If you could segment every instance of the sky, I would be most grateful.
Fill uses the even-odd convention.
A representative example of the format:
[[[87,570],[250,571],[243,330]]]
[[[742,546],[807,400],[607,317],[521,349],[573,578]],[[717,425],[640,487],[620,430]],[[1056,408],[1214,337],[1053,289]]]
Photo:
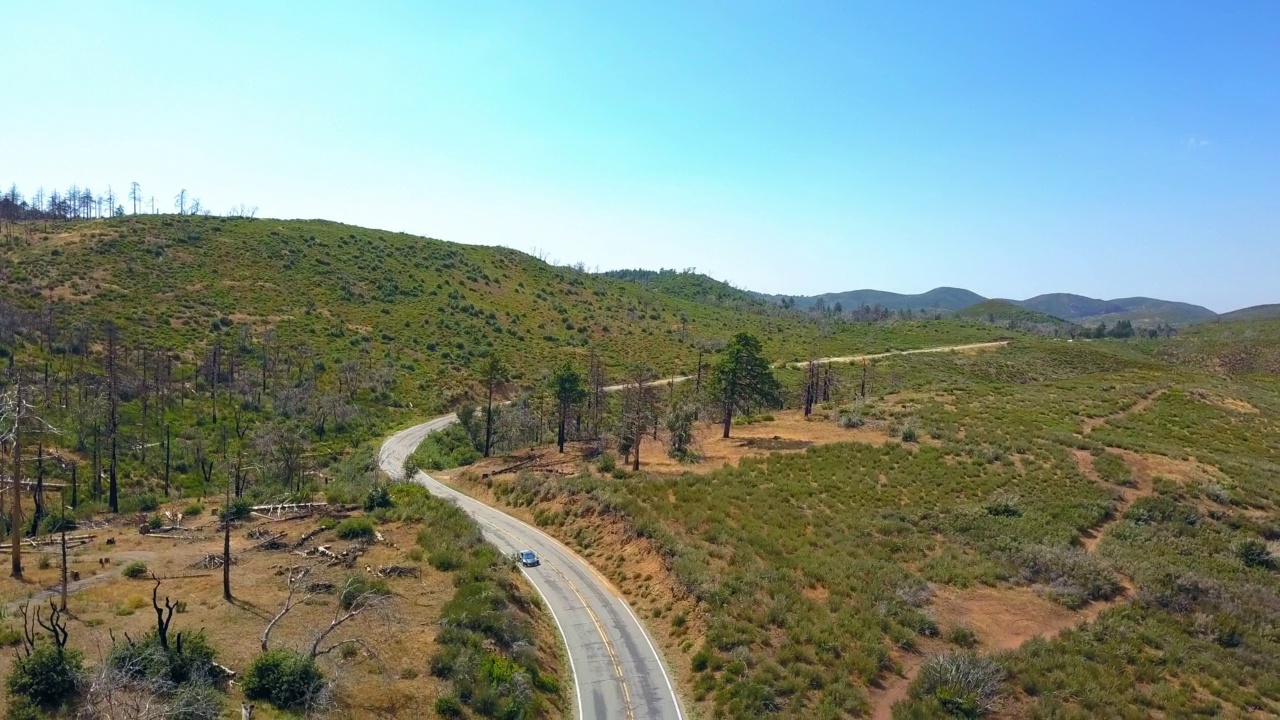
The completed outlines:
[[[183,187],[218,214],[244,202],[268,217],[326,219],[468,243],[503,245],[591,268],[693,268],[751,290],[794,295],[867,288],[918,293],[940,285],[965,287],[986,296],[1023,298],[1051,291],[1107,298],[1143,295],[1194,302],[1220,312],[1280,298],[1280,2],[1020,2],[945,3],[821,2],[116,3],[0,0],[0,63],[8,78],[0,104],[0,183],[28,191],[77,184],[124,193],[133,180],[166,211]]]

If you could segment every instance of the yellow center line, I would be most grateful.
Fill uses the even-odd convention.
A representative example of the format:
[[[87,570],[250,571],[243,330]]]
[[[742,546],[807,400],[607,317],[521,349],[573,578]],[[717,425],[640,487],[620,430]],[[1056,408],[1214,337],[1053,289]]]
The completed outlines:
[[[626,716],[628,720],[634,720],[634,712],[628,687],[616,653],[601,623],[583,595],[572,581],[558,568],[551,566],[552,570],[562,578],[582,604],[601,638],[612,663],[616,676],[621,687],[626,709]],[[490,525],[494,530],[503,535],[516,547],[521,546],[516,538],[501,528],[495,525]]]

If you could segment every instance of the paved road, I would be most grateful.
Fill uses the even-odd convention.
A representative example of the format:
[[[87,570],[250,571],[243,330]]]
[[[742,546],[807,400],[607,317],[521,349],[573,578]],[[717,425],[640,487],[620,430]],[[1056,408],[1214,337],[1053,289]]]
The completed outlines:
[[[606,720],[683,719],[677,696],[658,652],[631,609],[585,561],[562,544],[541,531],[438,482],[422,471],[413,479],[438,496],[453,500],[479,523],[487,538],[508,555],[522,549],[533,549],[542,560],[542,566],[523,571],[542,596],[559,627],[569,654],[579,717]],[[385,442],[379,453],[379,466],[393,478],[402,478],[404,461],[427,435],[457,421],[452,413],[396,433]],[[817,362],[851,362],[895,355],[997,347],[1007,343],[1002,341],[822,359]],[[651,385],[683,382],[692,379],[691,375],[653,380]],[[603,388],[607,391],[620,391],[629,385],[616,385]]]
[[[659,653],[631,609],[587,563],[562,544],[536,528],[462,494],[421,472],[413,479],[437,496],[453,500],[479,523],[487,539],[508,555],[522,549],[534,549],[543,564],[523,571],[542,596],[562,634],[569,655],[578,717],[602,720],[684,720],[678,700]],[[385,442],[379,454],[379,466],[394,478],[402,478],[404,461],[429,433],[446,427],[457,420],[455,415],[447,415],[396,433]]]

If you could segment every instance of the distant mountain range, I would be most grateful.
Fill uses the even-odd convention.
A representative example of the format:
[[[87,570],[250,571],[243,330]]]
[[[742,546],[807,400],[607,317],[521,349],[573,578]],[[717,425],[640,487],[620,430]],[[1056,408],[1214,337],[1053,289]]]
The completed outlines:
[[[1120,320],[1128,320],[1138,325],[1153,325],[1161,323],[1180,324],[1210,320],[1219,316],[1212,311],[1199,305],[1144,297],[1134,297],[1105,300],[1067,293],[1051,293],[1023,300],[1007,300],[1025,309],[1078,324],[1103,322],[1113,324]],[[955,313],[983,303],[989,299],[963,288],[941,287],[919,294],[904,294],[868,289],[808,296],[755,295],[760,298],[775,303],[793,303],[796,308],[807,309],[819,304],[832,309],[838,302],[843,310],[864,306],[879,306],[891,310],[907,310]],[[1259,306],[1261,312],[1273,306]]]
[[[892,311],[908,310],[989,321],[995,319],[1020,325],[1057,326],[1062,323],[1091,326],[1101,322],[1111,326],[1122,319],[1141,327],[1163,324],[1181,325],[1218,319],[1223,320],[1280,318],[1280,304],[1255,306],[1220,315],[1200,305],[1139,296],[1107,300],[1066,293],[1043,294],[1024,300],[987,298],[964,288],[940,287],[918,294],[905,294],[869,289],[804,296],[772,295],[741,289],[692,270],[637,270],[610,270],[602,275],[645,285],[663,293],[702,303],[733,307],[740,310],[763,309],[766,303],[806,310],[820,305],[829,310],[839,309],[846,312],[866,306]]]

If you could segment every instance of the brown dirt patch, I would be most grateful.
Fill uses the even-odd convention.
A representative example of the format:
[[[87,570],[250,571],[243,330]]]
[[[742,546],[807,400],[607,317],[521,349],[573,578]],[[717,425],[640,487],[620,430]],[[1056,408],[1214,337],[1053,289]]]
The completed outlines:
[[[934,615],[944,632],[959,625],[965,625],[976,633],[983,648],[989,650],[1005,650],[1017,648],[1034,637],[1051,638],[1066,629],[1095,618],[1104,610],[1116,604],[1118,600],[1092,603],[1079,611],[1070,610],[1039,595],[1029,588],[1019,587],[994,588],[982,587],[964,589],[938,587],[931,605]]]
[[[722,438],[722,426],[718,424],[700,424],[695,430],[695,446],[702,459],[695,463],[682,463],[666,455],[665,448],[650,441],[641,451],[641,469],[650,473],[671,474],[708,472],[728,464],[733,465],[748,457],[760,457],[773,452],[798,452],[812,446],[842,442],[860,442],[882,446],[894,438],[882,430],[867,427],[844,430],[820,413],[805,419],[801,410],[774,412],[774,420],[733,426],[730,438]]]
[[[1106,602],[1095,602],[1078,611],[1072,611],[1038,595],[1028,588],[1016,587],[999,588],[983,587],[963,589],[939,586],[932,600],[930,609],[944,634],[954,627],[965,625],[977,635],[982,650],[986,652],[1016,649],[1029,640],[1038,637],[1049,639],[1064,631],[1094,619],[1105,610],[1123,601],[1131,589],[1126,583],[1125,594]],[[952,648],[939,640],[924,639],[916,653],[898,653],[895,658],[900,666],[896,674],[877,680],[870,689],[872,716],[875,720],[891,720],[893,704],[907,698],[910,685],[927,656]]]
[[[717,423],[700,423],[694,428],[695,448],[701,458],[696,462],[681,462],[666,455],[666,433],[660,432],[656,442],[650,434],[641,443],[640,471],[658,474],[708,473],[727,465],[735,465],[746,457],[762,457],[775,452],[800,452],[810,447],[840,442],[861,442],[879,446],[897,439],[884,431],[871,427],[844,429],[822,415],[816,414],[806,421],[801,410],[775,412],[774,420],[733,427],[731,438],[722,438],[722,426]],[[534,447],[508,456],[483,459],[465,469],[478,477],[523,469],[569,475],[590,469],[592,464],[583,460],[587,443],[568,443],[564,454],[560,454],[554,445]],[[444,478],[456,476],[462,469],[432,474]],[[632,465],[617,457],[617,465],[630,472]]]

